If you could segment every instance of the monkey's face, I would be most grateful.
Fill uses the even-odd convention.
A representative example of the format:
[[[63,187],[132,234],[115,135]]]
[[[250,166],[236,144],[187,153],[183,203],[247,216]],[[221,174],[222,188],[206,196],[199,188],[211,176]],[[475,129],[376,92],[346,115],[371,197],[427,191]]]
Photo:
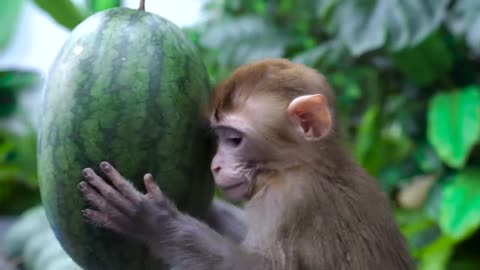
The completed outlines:
[[[234,114],[226,114],[219,122],[212,118],[210,123],[217,137],[217,150],[211,164],[211,169],[217,186],[221,188],[225,196],[233,200],[247,200],[254,194],[251,194],[255,183],[255,178],[260,170],[265,169],[265,165],[273,158],[271,145],[264,141],[253,124],[255,120],[240,113]]]
[[[307,95],[296,98],[292,101],[286,102],[274,96],[264,95],[250,96],[240,107],[233,110],[223,112],[221,117],[216,117],[214,112],[210,118],[210,124],[217,136],[217,150],[212,162],[211,167],[216,183],[223,191],[226,197],[235,200],[247,200],[263,187],[261,181],[256,181],[263,174],[275,174],[281,171],[294,166],[298,167],[305,159],[306,153],[316,149],[313,145],[325,136],[330,129],[330,116],[324,95]]]
[[[211,164],[211,169],[215,179],[217,186],[221,188],[225,196],[233,200],[243,200],[247,199],[252,186],[256,168],[255,163],[250,158],[255,156],[249,137],[240,131],[231,127],[225,126],[216,126],[215,131],[217,138],[217,150]]]

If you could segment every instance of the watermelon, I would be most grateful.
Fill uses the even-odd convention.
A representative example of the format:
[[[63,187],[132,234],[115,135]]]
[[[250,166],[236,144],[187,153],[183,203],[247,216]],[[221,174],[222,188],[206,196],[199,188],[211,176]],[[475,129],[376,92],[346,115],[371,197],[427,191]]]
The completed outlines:
[[[142,176],[150,171],[161,188],[177,205],[179,209],[200,218],[210,203],[213,195],[213,182],[209,172],[209,163],[211,155],[207,129],[201,118],[201,113],[210,95],[208,75],[202,61],[193,45],[179,28],[164,18],[144,11],[125,8],[115,8],[92,15],[75,28],[52,65],[45,88],[38,142],[38,170],[42,199],[48,220],[57,238],[67,253],[82,267],[89,270],[158,269],[159,262],[152,259],[145,247],[109,231],[96,228],[83,222],[80,210],[87,207],[76,186],[82,180],[81,168],[91,167],[99,173],[98,164],[103,160],[109,161],[138,188],[143,192]]]

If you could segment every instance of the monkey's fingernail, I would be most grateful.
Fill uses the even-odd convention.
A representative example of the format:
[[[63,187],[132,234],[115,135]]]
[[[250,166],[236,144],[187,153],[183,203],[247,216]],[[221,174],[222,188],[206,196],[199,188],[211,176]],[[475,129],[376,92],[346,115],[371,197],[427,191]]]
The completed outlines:
[[[105,172],[109,172],[111,169],[111,165],[110,167],[109,163],[104,161],[105,162],[102,162],[101,161],[100,166]]]
[[[91,176],[90,170],[88,168],[83,170],[82,169],[82,173],[85,178],[89,179]]]
[[[81,182],[78,184],[78,188],[81,190],[85,190],[86,188],[86,183],[85,182]]]

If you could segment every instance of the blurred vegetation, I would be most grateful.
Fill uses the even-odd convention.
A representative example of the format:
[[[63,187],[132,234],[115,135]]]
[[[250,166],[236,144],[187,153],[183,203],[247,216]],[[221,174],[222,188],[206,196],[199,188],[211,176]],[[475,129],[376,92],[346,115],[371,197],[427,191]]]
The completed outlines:
[[[205,6],[206,20],[185,30],[201,51],[213,82],[217,82],[228,75],[237,66],[250,61],[266,57],[283,57],[315,68],[327,76],[337,94],[337,105],[341,118],[345,145],[371,174],[375,176],[391,200],[397,219],[421,270],[453,269],[458,270],[477,269],[480,263],[476,250],[480,248],[480,146],[480,0],[405,0],[401,1],[379,0],[228,0],[207,0]],[[36,191],[34,131],[23,135],[14,134],[2,125],[0,132],[0,213],[7,213],[22,208]],[[91,13],[121,4],[120,1],[85,1],[84,5],[78,6],[67,0],[35,0],[36,4],[47,12],[60,24],[71,29]],[[0,77],[0,122],[13,115],[17,90],[27,85],[11,83],[21,76],[20,82],[29,81],[29,73],[2,70]],[[22,1],[2,1],[0,11],[9,15],[0,14],[0,30],[0,49],[4,47],[15,26]]]
[[[20,108],[19,103],[20,95],[27,90],[31,90],[39,87],[42,81],[39,74],[34,71],[0,68],[0,215],[10,215],[17,214],[29,207],[38,204],[40,200],[37,178],[36,165],[36,131],[29,119],[28,114]],[[121,5],[121,0],[93,0],[85,1],[83,5],[76,5],[68,0],[32,0],[37,6],[45,11],[61,25],[69,29],[73,28],[91,14],[109,8]],[[16,0],[12,1],[0,1],[0,54],[7,47],[12,36],[15,32],[20,15],[27,0]]]

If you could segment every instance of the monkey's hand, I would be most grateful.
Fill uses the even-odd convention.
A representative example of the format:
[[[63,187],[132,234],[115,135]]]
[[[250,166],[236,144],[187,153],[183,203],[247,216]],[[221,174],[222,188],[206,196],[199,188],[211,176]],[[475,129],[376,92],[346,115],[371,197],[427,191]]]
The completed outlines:
[[[209,270],[242,270],[246,269],[255,270],[272,269],[263,256],[254,252],[246,250],[229,239],[219,234],[203,223],[196,219],[181,213],[176,208],[162,193],[150,174],[144,175],[144,181],[147,193],[143,194],[135,189],[131,183],[125,180],[115,168],[106,162],[100,164],[101,169],[109,179],[111,184],[107,183],[90,168],[83,169],[83,173],[87,181],[79,183],[79,188],[87,201],[91,204],[93,209],[86,209],[82,211],[86,221],[100,227],[110,229],[144,243],[150,250],[154,256],[162,259],[165,263],[184,269]]]
[[[146,195],[140,192],[129,182],[111,165],[107,162],[103,162],[99,164],[101,169],[109,179],[111,184],[106,182],[91,169],[87,168],[82,171],[84,178],[88,181],[83,181],[79,184],[79,188],[85,199],[89,202],[93,209],[86,209],[81,211],[86,221],[97,226],[109,229],[148,244],[151,240],[153,235],[163,234],[169,231],[169,227],[173,226],[175,218],[179,216],[179,212],[173,203],[163,196],[162,192],[155,183],[151,174],[144,175],[144,183],[147,191]]]

